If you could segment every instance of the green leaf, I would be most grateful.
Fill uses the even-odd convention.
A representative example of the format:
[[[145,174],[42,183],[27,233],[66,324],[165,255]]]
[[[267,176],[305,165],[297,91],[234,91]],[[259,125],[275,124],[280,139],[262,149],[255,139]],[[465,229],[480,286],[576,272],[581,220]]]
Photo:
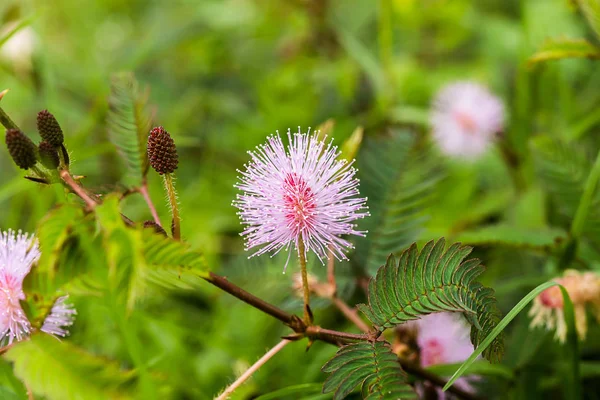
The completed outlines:
[[[566,239],[566,232],[558,228],[526,229],[506,224],[499,224],[482,227],[469,231],[462,232],[454,239],[467,244],[480,245],[498,244],[523,248],[538,248],[553,247],[562,242]]]
[[[431,313],[443,311],[462,312],[471,326],[471,341],[475,347],[494,329],[500,318],[492,289],[484,287],[474,280],[484,269],[477,259],[464,260],[470,253],[472,249],[455,243],[444,252],[445,240],[441,239],[436,242],[430,240],[419,253],[415,243],[401,255],[397,261],[393,255],[389,257],[385,265],[379,269],[375,277],[370,280],[368,292],[368,305],[360,304],[359,308],[380,331]],[[503,351],[503,341],[500,336],[484,354],[485,358],[494,362],[501,358]]]
[[[434,198],[434,189],[442,176],[442,172],[427,144],[419,143],[410,131],[395,131],[391,137],[369,138],[364,141],[359,159],[359,174],[361,181],[361,195],[368,197],[368,203],[372,216],[361,221],[360,228],[368,231],[367,237],[356,239],[356,260],[359,265],[363,265],[371,275],[385,262],[390,253],[398,254],[416,240],[428,218],[427,210]]]
[[[572,144],[566,143],[556,139],[545,137],[539,137],[532,141],[532,151],[537,173],[544,187],[549,193],[560,214],[572,221],[575,217],[583,195],[592,165],[584,151]],[[600,192],[597,187],[592,187],[588,197],[589,202],[586,208],[587,212],[585,220],[580,218],[580,225],[577,229],[581,230],[590,240],[597,240],[600,234]]]
[[[148,162],[146,152],[147,137],[151,126],[151,121],[145,110],[149,91],[142,92],[132,73],[121,73],[113,76],[109,101],[109,110],[107,122],[109,137],[111,141],[116,147],[126,163],[134,185],[139,185],[146,174],[148,169]]]
[[[331,373],[323,385],[323,394],[335,391],[333,399],[338,400],[344,398],[353,391],[356,386],[361,385],[363,394],[365,399],[415,399],[416,395],[411,386],[407,383],[405,374],[402,370],[396,356],[392,351],[388,342],[381,341],[362,342],[341,347],[334,357],[322,367],[322,372]]]
[[[66,341],[60,341],[46,334],[34,334],[30,339],[17,343],[6,353],[5,358],[14,362],[14,372],[33,392],[36,396],[44,396],[48,399],[65,400],[127,399],[131,397],[129,393],[134,383],[134,372],[122,370],[118,364],[90,354]]]
[[[102,228],[104,241],[103,248],[107,258],[109,278],[120,289],[119,293],[124,293],[128,310],[132,310],[136,303],[144,298],[147,294],[148,284],[153,283],[164,287],[171,288],[178,286],[181,273],[187,273],[196,276],[202,276],[206,273],[207,269],[202,253],[191,251],[185,243],[168,238],[149,229],[127,227],[122,221],[119,206],[119,199],[115,196],[109,196],[95,209],[98,220]]]
[[[588,22],[590,26],[595,32],[597,37],[600,38],[600,0],[576,0],[581,10]]]
[[[481,342],[476,348],[469,358],[462,363],[443,388],[444,392],[459,378],[467,371],[476,360],[478,356],[484,352],[497,338],[511,321],[537,296],[545,290],[553,286],[559,286],[562,292],[564,307],[564,315],[567,326],[567,341],[571,358],[571,376],[566,378],[569,386],[574,382],[573,393],[573,399],[581,398],[579,392],[580,388],[579,357],[577,332],[576,332],[574,315],[572,303],[566,291],[562,286],[555,282],[547,282],[538,286],[529,293],[510,310],[507,314]]]
[[[600,58],[600,49],[594,45],[583,39],[554,38],[546,41],[538,51],[534,55],[529,58],[528,62],[530,66],[542,62],[553,60],[558,60],[568,58],[588,58],[593,59]]]

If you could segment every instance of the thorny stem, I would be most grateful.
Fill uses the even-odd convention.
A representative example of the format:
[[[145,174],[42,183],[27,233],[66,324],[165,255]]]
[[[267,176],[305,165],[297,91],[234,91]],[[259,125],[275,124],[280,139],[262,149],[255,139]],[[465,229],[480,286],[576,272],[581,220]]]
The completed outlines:
[[[155,223],[162,227],[162,225],[159,217],[155,207],[149,194],[147,181],[145,179],[142,184],[138,189],[139,193],[142,194],[143,197],[150,211]]]
[[[326,329],[315,325],[311,325],[306,328],[306,335],[312,338],[319,339],[327,337],[336,339],[340,339],[344,342],[353,341],[363,341],[373,339],[373,335],[367,334],[355,334],[349,333]]]
[[[291,342],[290,340],[284,339],[271,349],[262,357],[247,370],[234,382],[223,391],[223,393],[214,400],[225,400],[254,373],[271,358],[277,353],[284,348],[287,344]]]
[[[97,202],[89,196],[87,192],[75,181],[67,170],[61,170],[59,174],[64,183],[78,196],[86,203],[87,207],[91,210],[95,208],[97,204]]]
[[[177,198],[177,194],[174,186],[173,179],[171,174],[168,173],[163,175],[165,185],[172,214],[172,230],[173,238],[180,240],[180,218],[178,208]]]
[[[305,248],[304,243],[302,237],[299,237],[298,244],[298,252],[301,270],[303,289],[304,311],[304,316],[303,320],[306,325],[311,325],[313,320],[312,315],[309,304],[310,300],[310,290],[308,282],[307,270],[306,261]]]

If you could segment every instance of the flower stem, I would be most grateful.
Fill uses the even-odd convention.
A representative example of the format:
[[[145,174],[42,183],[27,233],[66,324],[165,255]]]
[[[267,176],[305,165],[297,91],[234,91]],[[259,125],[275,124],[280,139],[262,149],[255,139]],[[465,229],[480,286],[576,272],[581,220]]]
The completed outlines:
[[[89,196],[87,192],[71,177],[70,173],[66,170],[61,170],[59,174],[64,183],[78,196],[86,203],[87,207],[91,210],[95,208],[97,204],[97,202]]]
[[[142,184],[138,189],[139,193],[142,194],[143,197],[150,211],[155,223],[160,226],[162,227],[162,225],[159,217],[155,207],[149,194],[147,181],[146,183],[145,179]]]
[[[172,232],[173,238],[180,240],[180,218],[178,208],[177,197],[177,193],[174,186],[172,175],[168,173],[163,175],[165,185],[172,214]]]
[[[0,108],[0,123],[7,129],[19,129],[19,128],[11,119],[1,107]]]
[[[263,365],[271,358],[277,353],[285,347],[291,341],[284,339],[275,346],[270,350],[247,370],[234,382],[229,386],[223,392],[216,400],[225,400],[240,386],[248,379]]]
[[[301,236],[298,241],[298,252],[300,263],[302,279],[303,289],[304,311],[304,323],[308,326],[312,324],[313,318],[309,303],[310,301],[310,289],[308,283],[307,269],[306,262],[305,248],[304,243]]]

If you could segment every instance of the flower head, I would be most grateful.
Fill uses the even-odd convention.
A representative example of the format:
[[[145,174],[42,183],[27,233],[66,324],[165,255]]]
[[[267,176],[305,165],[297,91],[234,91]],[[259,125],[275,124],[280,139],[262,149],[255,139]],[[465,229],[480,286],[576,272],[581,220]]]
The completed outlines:
[[[562,285],[568,293],[574,307],[576,327],[578,334],[581,339],[585,338],[587,331],[586,305],[591,304],[596,312],[597,319],[600,321],[600,276],[593,272],[581,272],[574,270],[566,270],[562,277],[553,280]],[[549,330],[556,330],[555,334],[555,338],[562,342],[566,341],[567,329],[564,318],[562,293],[556,285],[545,290],[534,299],[532,308],[530,309],[529,314],[532,318],[530,326],[533,328],[540,326],[544,326]]]
[[[57,336],[66,337],[69,333],[67,328],[71,326],[77,313],[72,304],[67,303],[68,296],[62,296],[56,300],[49,314],[45,319],[41,328],[43,332]]]
[[[409,359],[419,358],[421,367],[427,367],[439,364],[449,364],[463,362],[472,354],[474,348],[470,340],[469,326],[454,313],[442,312],[427,315],[418,320],[409,322],[398,327],[397,338],[394,347],[401,358],[408,354]],[[470,382],[477,377],[458,378],[455,385],[466,391],[474,391]],[[434,389],[431,387],[421,386],[416,389],[424,398],[424,393]],[[437,399],[445,399],[445,394],[437,387]],[[416,345],[418,354],[414,356],[410,349],[410,345]]]
[[[322,262],[327,256],[329,248],[337,259],[347,259],[343,251],[352,247],[351,243],[339,236],[347,234],[364,236],[366,232],[356,230],[355,220],[369,215],[366,205],[366,198],[357,198],[359,181],[355,177],[356,169],[352,167],[352,162],[338,159],[337,147],[330,142],[326,144],[315,135],[299,131],[293,134],[288,130],[289,145],[286,150],[279,134],[269,137],[267,143],[250,152],[251,160],[245,167],[245,171],[238,171],[241,175],[236,187],[243,191],[232,204],[239,209],[238,215],[246,228],[242,233],[246,240],[246,249],[261,247],[252,255],[259,255],[270,252],[277,253],[283,248],[288,249],[292,244],[297,248],[301,239],[306,253],[313,251]]]
[[[472,82],[457,82],[442,88],[434,100],[431,116],[431,121],[433,128],[433,136],[441,151],[449,156],[471,158],[475,158],[483,154],[495,137],[503,128],[505,113],[504,107],[501,101],[484,87]]]
[[[160,174],[169,174],[174,172],[178,166],[178,156],[175,144],[169,133],[161,126],[152,129],[149,135],[147,145],[147,151],[150,165]]]
[[[9,344],[16,340],[20,340],[28,335],[31,330],[31,325],[21,306],[20,301],[26,299],[23,290],[23,281],[34,263],[39,259],[40,254],[37,242],[33,236],[9,230],[0,234],[0,342]]]

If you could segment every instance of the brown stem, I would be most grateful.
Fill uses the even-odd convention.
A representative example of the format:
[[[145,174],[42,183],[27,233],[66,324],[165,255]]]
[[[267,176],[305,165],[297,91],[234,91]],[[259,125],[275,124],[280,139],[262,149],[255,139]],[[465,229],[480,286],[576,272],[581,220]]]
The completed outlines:
[[[330,338],[337,339],[339,342],[340,338],[343,342],[354,341],[363,341],[373,339],[373,336],[368,334],[355,334],[326,329],[316,325],[312,325],[307,327],[305,332],[307,336],[315,339]]]
[[[224,390],[222,394],[218,396],[215,400],[225,400],[240,386],[248,379],[263,365],[271,358],[282,349],[291,341],[284,339],[275,346],[270,350],[247,370],[234,382]]]
[[[142,195],[150,211],[155,223],[162,227],[162,225],[159,217],[155,207],[149,194],[147,182],[145,180],[142,184],[138,189],[138,190]]]
[[[292,328],[296,332],[304,332],[305,328],[304,324],[298,317],[287,312],[255,296],[234,284],[225,278],[210,272],[208,277],[202,277],[207,281],[246,303],[281,321]]]
[[[333,304],[342,312],[347,319],[358,327],[362,331],[366,333],[370,331],[370,327],[361,319],[356,310],[347,305],[344,301],[337,297],[333,297],[332,300]]]
[[[447,381],[439,376],[416,365],[411,362],[401,359],[399,359],[400,364],[405,371],[411,374],[419,377],[430,382],[436,386],[440,387],[444,387]],[[473,394],[459,388],[455,385],[451,385],[447,390],[449,392],[454,394],[459,397],[463,399],[470,400],[476,400],[480,398]]]
[[[90,196],[71,176],[67,170],[61,170],[59,174],[61,178],[70,189],[85,202],[87,206],[90,210],[95,208],[98,203],[93,199]]]

